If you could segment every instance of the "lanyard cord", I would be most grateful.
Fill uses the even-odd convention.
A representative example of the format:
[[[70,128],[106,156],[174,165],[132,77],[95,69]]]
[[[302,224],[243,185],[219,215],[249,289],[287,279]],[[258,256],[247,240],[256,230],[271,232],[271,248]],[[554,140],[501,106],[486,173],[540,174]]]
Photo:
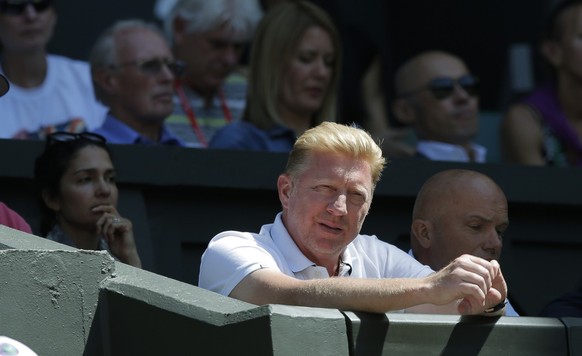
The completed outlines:
[[[204,134],[197,121],[193,108],[190,103],[181,84],[177,80],[174,85],[177,93],[179,97],[181,105],[190,122],[192,128],[200,143],[204,147],[208,147],[208,142]],[[226,103],[225,97],[222,88],[218,90],[218,95],[220,99],[221,104],[221,108],[223,111],[225,120],[229,125],[232,121],[232,115]]]

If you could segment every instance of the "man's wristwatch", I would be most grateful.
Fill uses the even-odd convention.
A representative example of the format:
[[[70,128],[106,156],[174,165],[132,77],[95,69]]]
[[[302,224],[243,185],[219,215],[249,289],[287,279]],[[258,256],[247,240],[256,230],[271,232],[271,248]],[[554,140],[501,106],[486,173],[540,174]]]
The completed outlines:
[[[490,308],[486,309],[485,308],[484,314],[490,316],[502,315],[502,313],[507,303],[507,300],[505,300],[500,303]]]

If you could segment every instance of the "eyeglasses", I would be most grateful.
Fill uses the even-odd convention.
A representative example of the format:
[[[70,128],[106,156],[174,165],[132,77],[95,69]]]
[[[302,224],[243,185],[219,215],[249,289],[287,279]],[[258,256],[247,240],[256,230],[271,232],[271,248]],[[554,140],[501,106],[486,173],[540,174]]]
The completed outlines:
[[[98,134],[88,132],[76,133],[72,133],[63,131],[59,131],[51,134],[47,136],[47,145],[50,145],[56,142],[68,142],[78,140],[84,140],[101,143],[106,143],[106,138]]]
[[[0,3],[0,13],[7,15],[19,15],[23,13],[28,5],[32,5],[36,12],[43,12],[53,5],[53,0],[29,0],[25,1],[19,0],[2,0]]]
[[[164,66],[168,67],[175,76],[179,76],[185,71],[185,65],[182,61],[172,60],[165,58],[154,58],[152,59],[131,61],[125,62],[109,66],[113,69],[119,68],[127,66],[135,66],[139,68],[144,74],[155,76],[159,74]]]
[[[431,80],[426,86],[400,95],[403,97],[413,95],[424,90],[428,89],[437,100],[442,100],[447,98],[453,94],[456,84],[460,87],[470,96],[477,96],[479,87],[479,79],[472,75],[464,75],[457,79],[446,77],[439,77]]]

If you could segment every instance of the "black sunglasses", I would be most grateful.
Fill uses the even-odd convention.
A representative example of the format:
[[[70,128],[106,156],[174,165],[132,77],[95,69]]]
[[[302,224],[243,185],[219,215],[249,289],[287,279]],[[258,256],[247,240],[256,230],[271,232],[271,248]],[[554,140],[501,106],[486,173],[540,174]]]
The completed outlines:
[[[185,65],[182,61],[172,60],[165,58],[154,58],[152,59],[131,61],[120,63],[115,65],[111,65],[110,68],[114,69],[129,66],[136,66],[145,74],[154,76],[159,74],[164,66],[168,67],[175,76],[179,76],[185,71]]]
[[[32,5],[36,12],[42,12],[46,10],[53,5],[53,0],[28,0],[24,1],[18,0],[2,0],[0,3],[0,13],[7,15],[19,15],[23,13],[28,5]]]
[[[416,90],[400,95],[403,96],[408,96],[413,95],[421,91],[428,89],[437,100],[442,100],[447,98],[453,94],[456,84],[460,87],[470,96],[478,96],[479,82],[478,78],[472,75],[464,75],[457,79],[446,77],[439,77],[432,80],[425,86]]]
[[[72,133],[63,131],[59,131],[48,135],[47,138],[47,145],[50,145],[56,142],[68,142],[78,140],[84,140],[101,143],[106,143],[106,138],[98,134],[88,132],[76,133]]]

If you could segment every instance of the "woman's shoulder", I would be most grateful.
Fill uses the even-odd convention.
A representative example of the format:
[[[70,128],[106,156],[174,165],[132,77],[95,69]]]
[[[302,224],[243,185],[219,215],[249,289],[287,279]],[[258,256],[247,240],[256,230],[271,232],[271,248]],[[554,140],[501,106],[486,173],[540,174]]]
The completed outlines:
[[[220,129],[213,137],[209,144],[209,148],[248,148],[247,146],[253,142],[257,137],[261,135],[262,131],[250,122],[242,120],[240,121],[234,122]]]
[[[59,70],[80,71],[90,71],[90,66],[88,62],[60,55],[50,54],[46,56],[50,66],[54,68]]]

